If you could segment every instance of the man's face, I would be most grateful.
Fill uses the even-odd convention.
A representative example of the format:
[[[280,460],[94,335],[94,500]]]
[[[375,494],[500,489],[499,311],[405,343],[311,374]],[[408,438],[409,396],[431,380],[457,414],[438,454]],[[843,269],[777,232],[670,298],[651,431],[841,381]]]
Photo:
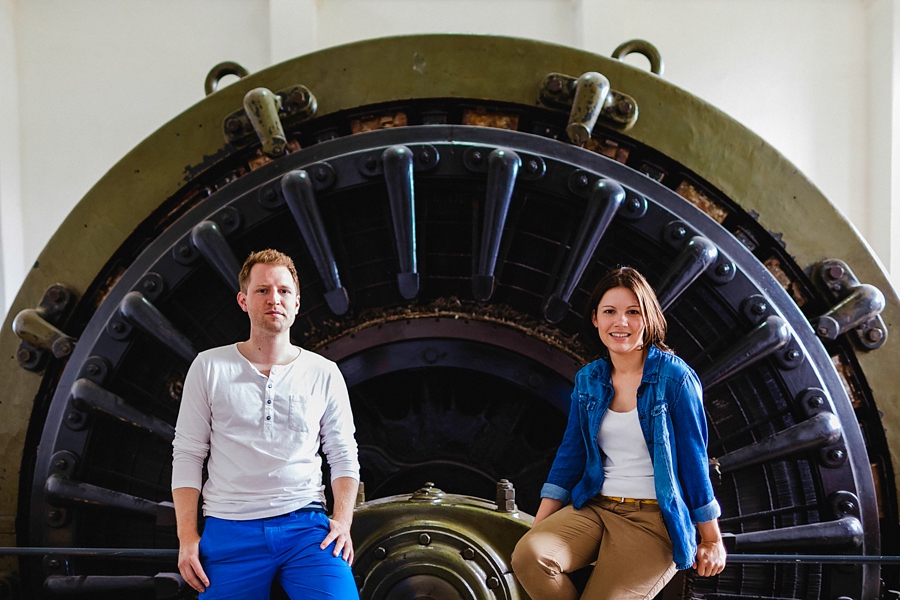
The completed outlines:
[[[251,328],[274,334],[289,330],[294,321],[299,308],[299,298],[294,281],[287,267],[279,265],[257,264],[251,268],[246,294],[242,291],[237,294],[238,304],[250,316]]]

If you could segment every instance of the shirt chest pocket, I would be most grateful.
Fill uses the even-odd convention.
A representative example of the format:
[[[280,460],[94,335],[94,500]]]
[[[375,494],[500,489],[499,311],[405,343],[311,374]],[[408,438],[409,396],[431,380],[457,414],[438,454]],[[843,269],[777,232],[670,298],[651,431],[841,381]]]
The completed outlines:
[[[319,423],[323,415],[324,407],[324,403],[319,399],[312,396],[301,394],[291,394],[289,397],[289,417],[288,422],[291,429],[300,433],[308,433],[311,431],[318,431]]]

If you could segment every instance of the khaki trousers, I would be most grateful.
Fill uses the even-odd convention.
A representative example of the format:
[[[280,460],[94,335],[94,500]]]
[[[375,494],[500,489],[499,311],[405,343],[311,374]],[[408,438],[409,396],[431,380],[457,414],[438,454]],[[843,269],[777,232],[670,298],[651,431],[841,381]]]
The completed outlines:
[[[569,504],[544,520],[523,536],[515,548],[512,559],[513,569],[519,581],[533,600],[577,600],[578,592],[566,573],[570,573],[597,561],[595,567],[581,598],[588,600],[608,600],[652,599],[676,573],[671,543],[658,505],[645,503],[623,503],[596,497],[577,510]]]

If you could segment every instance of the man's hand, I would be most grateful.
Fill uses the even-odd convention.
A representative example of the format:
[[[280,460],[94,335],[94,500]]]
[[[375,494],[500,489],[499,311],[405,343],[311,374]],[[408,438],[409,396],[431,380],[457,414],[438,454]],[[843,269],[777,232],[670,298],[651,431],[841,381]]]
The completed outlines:
[[[209,585],[209,580],[204,571],[200,562],[199,555],[199,547],[200,537],[199,534],[195,539],[187,541],[180,541],[179,548],[178,567],[182,577],[192,588],[201,593],[204,592]]]
[[[204,592],[210,583],[200,562],[199,551],[200,536],[198,532],[197,519],[197,513],[200,490],[183,486],[172,491],[174,505],[176,513],[177,529],[179,544],[178,568],[184,581],[198,592]]]
[[[354,556],[353,547],[353,543],[350,534],[350,524],[333,518],[329,519],[330,531],[319,547],[324,550],[330,544],[334,542],[333,556],[337,556],[341,555],[343,559],[352,565]]]

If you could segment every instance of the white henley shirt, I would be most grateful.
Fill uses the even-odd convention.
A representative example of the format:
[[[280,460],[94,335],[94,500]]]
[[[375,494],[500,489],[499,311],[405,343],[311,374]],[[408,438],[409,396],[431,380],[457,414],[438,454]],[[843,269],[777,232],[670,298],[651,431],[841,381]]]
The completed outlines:
[[[202,489],[204,515],[233,520],[246,520],[280,515],[312,503],[325,501],[319,446],[323,450],[331,470],[331,479],[350,477],[359,480],[359,465],[347,386],[336,364],[312,352],[304,350],[290,364],[273,366],[267,378],[241,354],[235,344],[201,352],[192,364],[186,376],[173,447],[172,489],[183,487]],[[208,480],[202,484],[202,469],[208,454]]]

